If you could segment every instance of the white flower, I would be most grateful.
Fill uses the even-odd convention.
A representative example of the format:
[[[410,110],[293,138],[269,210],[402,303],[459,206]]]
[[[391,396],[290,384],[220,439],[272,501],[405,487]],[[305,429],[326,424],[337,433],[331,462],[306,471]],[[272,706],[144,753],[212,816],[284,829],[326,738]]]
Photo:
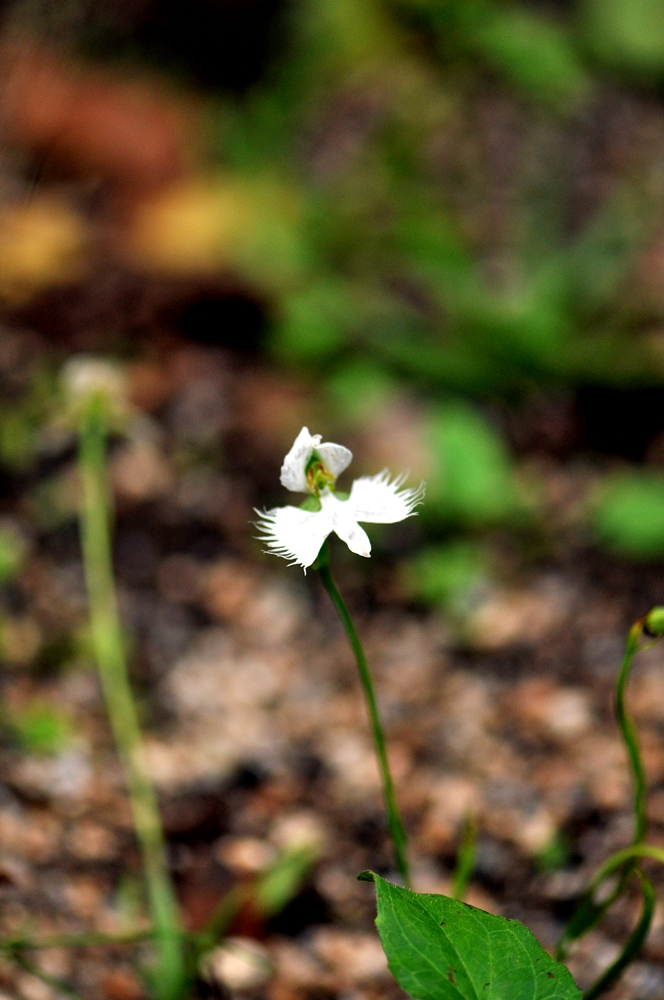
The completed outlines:
[[[73,355],[64,365],[61,371],[61,382],[64,392],[65,404],[69,412],[77,417],[93,398],[97,397],[103,400],[109,418],[114,422],[123,421],[129,413],[131,408],[128,399],[128,381],[124,367],[112,360],[89,355]]]
[[[377,475],[354,480],[348,497],[341,499],[334,492],[336,478],[351,462],[352,454],[346,447],[333,443],[321,443],[321,435],[311,435],[305,426],[297,437],[282,466],[280,479],[283,486],[292,491],[311,493],[314,499],[309,501],[309,508],[288,506],[260,512],[261,519],[257,524],[268,551],[306,569],[314,562],[326,538],[334,531],[357,555],[370,557],[371,543],[358,522],[373,523],[394,523],[411,516],[424,495],[424,483],[417,488],[401,489],[405,473],[390,482],[386,469]]]

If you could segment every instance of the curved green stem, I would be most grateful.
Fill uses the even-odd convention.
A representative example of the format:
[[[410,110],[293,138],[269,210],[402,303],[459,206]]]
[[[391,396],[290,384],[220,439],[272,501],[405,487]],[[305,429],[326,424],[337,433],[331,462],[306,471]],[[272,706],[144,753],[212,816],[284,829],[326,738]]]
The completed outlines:
[[[627,710],[625,695],[634,655],[638,650],[643,628],[640,620],[629,631],[623,660],[616,686],[615,705],[617,719],[627,751],[634,785],[634,802],[635,828],[633,844],[638,844],[644,841],[647,827],[646,803],[647,785],[638,736],[635,726]]]
[[[652,883],[638,869],[637,874],[641,882],[643,898],[643,907],[640,919],[618,958],[584,994],[583,1000],[592,1000],[604,993],[614,984],[624,970],[637,956],[646,938],[650,928],[655,908],[656,898]]]
[[[594,891],[610,875],[628,861],[640,858],[649,858],[664,864],[664,849],[651,844],[635,844],[614,853],[602,866],[594,877],[590,885],[590,890]]]
[[[646,799],[647,783],[637,731],[626,705],[626,689],[635,653],[641,648],[644,631],[656,639],[662,634],[661,609],[653,609],[649,615],[635,623],[629,631],[622,663],[616,686],[615,702],[616,716],[627,752],[633,783],[633,801],[635,824],[632,845],[614,853],[597,872],[571,919],[558,947],[558,957],[564,956],[568,945],[598,923],[615,901],[623,894],[632,875],[636,874],[641,882],[643,897],[642,915],[619,957],[584,994],[584,1000],[593,1000],[609,989],[639,952],[650,928],[655,904],[655,896],[653,886],[637,866],[638,859],[648,857],[664,863],[664,850],[644,843],[647,827]],[[620,871],[618,882],[608,898],[601,903],[596,903],[594,897],[599,886],[615,871]]]
[[[84,565],[89,598],[92,639],[112,730],[125,772],[137,836],[140,844],[155,935],[158,960],[155,978],[155,991],[159,1000],[180,1000],[186,979],[184,954],[177,904],[167,864],[165,841],[156,797],[143,757],[142,741],[136,707],[129,681],[113,575],[110,530],[110,493],[108,485],[106,461],[106,440],[107,432],[104,403],[101,397],[91,397],[83,413],[80,428],[79,466],[82,489],[81,533]]]
[[[410,877],[407,853],[407,839],[398,807],[387,753],[385,736],[379,713],[371,674],[361,643],[350,614],[331,574],[329,566],[329,554],[326,541],[314,566],[318,571],[321,579],[334,605],[345,630],[356,660],[372,730],[381,779],[389,830],[394,850],[396,865],[405,887],[410,888]]]
[[[633,783],[633,803],[635,824],[632,847],[642,844],[647,830],[646,798],[647,786],[637,732],[626,706],[626,690],[634,656],[641,647],[644,620],[639,620],[630,628],[627,638],[623,660],[616,684],[615,699],[616,717],[627,752]],[[597,904],[594,899],[594,893],[599,884],[607,875],[595,880],[583,895],[565,930],[556,950],[556,958],[564,958],[571,943],[598,923],[624,891],[635,868],[637,855],[618,852],[607,861],[604,867],[610,866],[618,855],[624,855],[619,863],[610,868],[611,872],[623,864],[623,870],[616,886],[607,899]]]

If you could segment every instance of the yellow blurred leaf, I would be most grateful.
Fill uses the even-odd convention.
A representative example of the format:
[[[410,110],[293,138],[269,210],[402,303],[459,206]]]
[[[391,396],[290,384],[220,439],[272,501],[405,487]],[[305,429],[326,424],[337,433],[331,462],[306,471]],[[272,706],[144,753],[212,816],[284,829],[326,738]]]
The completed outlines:
[[[297,227],[299,212],[298,199],[286,185],[263,179],[250,183],[231,177],[193,178],[170,186],[138,206],[127,231],[127,252],[134,265],[147,270],[173,275],[209,273],[232,268],[249,280],[264,285],[270,285],[288,280],[298,269],[302,256]]]
[[[84,262],[84,252],[88,239],[88,230],[85,220],[64,201],[51,196],[39,196],[26,203],[0,207],[0,297],[13,304],[23,302],[42,289],[53,285],[67,283],[80,275]]]
[[[246,192],[241,184],[234,180],[210,179],[189,179],[164,189],[138,207],[128,234],[129,242],[128,249],[136,264],[147,269],[174,274],[216,270],[230,261],[246,228],[251,211]]]

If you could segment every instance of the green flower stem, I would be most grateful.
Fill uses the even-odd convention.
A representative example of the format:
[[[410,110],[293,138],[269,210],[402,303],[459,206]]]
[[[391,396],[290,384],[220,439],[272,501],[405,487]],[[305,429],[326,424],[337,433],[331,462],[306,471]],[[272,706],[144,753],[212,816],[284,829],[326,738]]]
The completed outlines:
[[[636,866],[640,857],[651,857],[664,862],[664,851],[643,843],[647,829],[646,797],[647,785],[637,731],[626,705],[626,690],[634,657],[642,646],[644,627],[655,612],[651,612],[650,616],[635,623],[629,630],[620,672],[616,683],[615,704],[616,716],[627,752],[633,783],[634,833],[631,846],[615,853],[608,859],[593,879],[572,917],[558,946],[557,957],[563,959],[570,944],[598,923],[625,890],[632,876],[636,873],[641,880],[644,903],[642,917],[619,957],[585,994],[585,1000],[593,1000],[612,985],[626,966],[636,955],[649,929],[654,905],[652,886]],[[620,876],[614,889],[602,903],[596,903],[594,898],[597,888],[609,875],[620,869]]]
[[[16,965],[43,982],[53,990],[60,996],[66,997],[70,1000],[83,1000],[80,994],[67,984],[58,978],[53,976],[46,972],[38,965],[19,953],[16,953],[11,956]]]
[[[355,656],[372,730],[381,779],[388,824],[394,850],[397,869],[406,888],[410,888],[410,878],[407,854],[407,839],[397,803],[387,753],[385,736],[378,709],[372,678],[362,646],[351,616],[331,574],[329,566],[329,551],[326,542],[314,564],[340,618]]]
[[[155,930],[149,930],[112,934],[107,934],[103,932],[87,932],[67,934],[56,934],[34,939],[17,937],[17,938],[0,939],[0,951],[15,952],[56,948],[83,948],[87,947],[128,945],[142,942],[155,938]]]
[[[477,833],[477,823],[473,813],[469,812],[466,817],[461,842],[458,849],[455,868],[452,877],[452,883],[451,894],[453,899],[463,900],[469,882],[474,870],[476,861]]]
[[[221,899],[202,931],[198,932],[195,939],[196,954],[200,957],[223,939],[236,916],[245,904],[252,898],[254,886],[244,883],[238,883],[229,890]]]
[[[629,846],[613,854],[602,866],[594,877],[590,886],[591,890],[597,889],[602,882],[627,861],[640,858],[649,858],[664,864],[664,848],[660,848],[654,845],[641,843]]]
[[[637,874],[641,883],[643,898],[643,907],[641,916],[637,925],[618,958],[584,994],[583,1000],[594,1000],[609,989],[617,980],[627,966],[636,958],[642,947],[649,932],[655,908],[656,898],[654,889],[651,882],[638,869]]]
[[[646,800],[647,788],[646,779],[637,732],[634,724],[627,711],[625,695],[634,655],[640,649],[640,642],[643,631],[643,622],[639,621],[633,625],[628,634],[623,661],[617,683],[615,700],[617,720],[627,749],[634,787],[634,802],[635,828],[633,844],[640,844],[644,840],[647,828]]]
[[[167,864],[165,841],[155,793],[149,778],[144,760],[138,716],[129,681],[113,576],[110,530],[110,498],[106,462],[107,425],[103,397],[94,395],[86,405],[80,422],[79,465],[83,498],[81,525],[83,557],[89,598],[92,639],[112,730],[125,773],[137,836],[140,844],[152,918],[154,924],[157,959],[154,990],[159,1000],[179,1000],[184,990],[185,966],[182,937],[179,925],[178,908]]]

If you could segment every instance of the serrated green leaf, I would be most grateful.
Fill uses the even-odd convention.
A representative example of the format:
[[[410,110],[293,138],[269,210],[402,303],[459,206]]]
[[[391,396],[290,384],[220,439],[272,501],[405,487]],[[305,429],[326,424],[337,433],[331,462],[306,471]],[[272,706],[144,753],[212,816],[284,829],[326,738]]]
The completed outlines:
[[[528,929],[521,923],[494,915],[445,896],[429,894],[417,894],[393,885],[374,874],[378,908],[377,925],[390,969],[401,987],[416,1000],[579,1000],[582,996],[566,967],[551,958]]]

